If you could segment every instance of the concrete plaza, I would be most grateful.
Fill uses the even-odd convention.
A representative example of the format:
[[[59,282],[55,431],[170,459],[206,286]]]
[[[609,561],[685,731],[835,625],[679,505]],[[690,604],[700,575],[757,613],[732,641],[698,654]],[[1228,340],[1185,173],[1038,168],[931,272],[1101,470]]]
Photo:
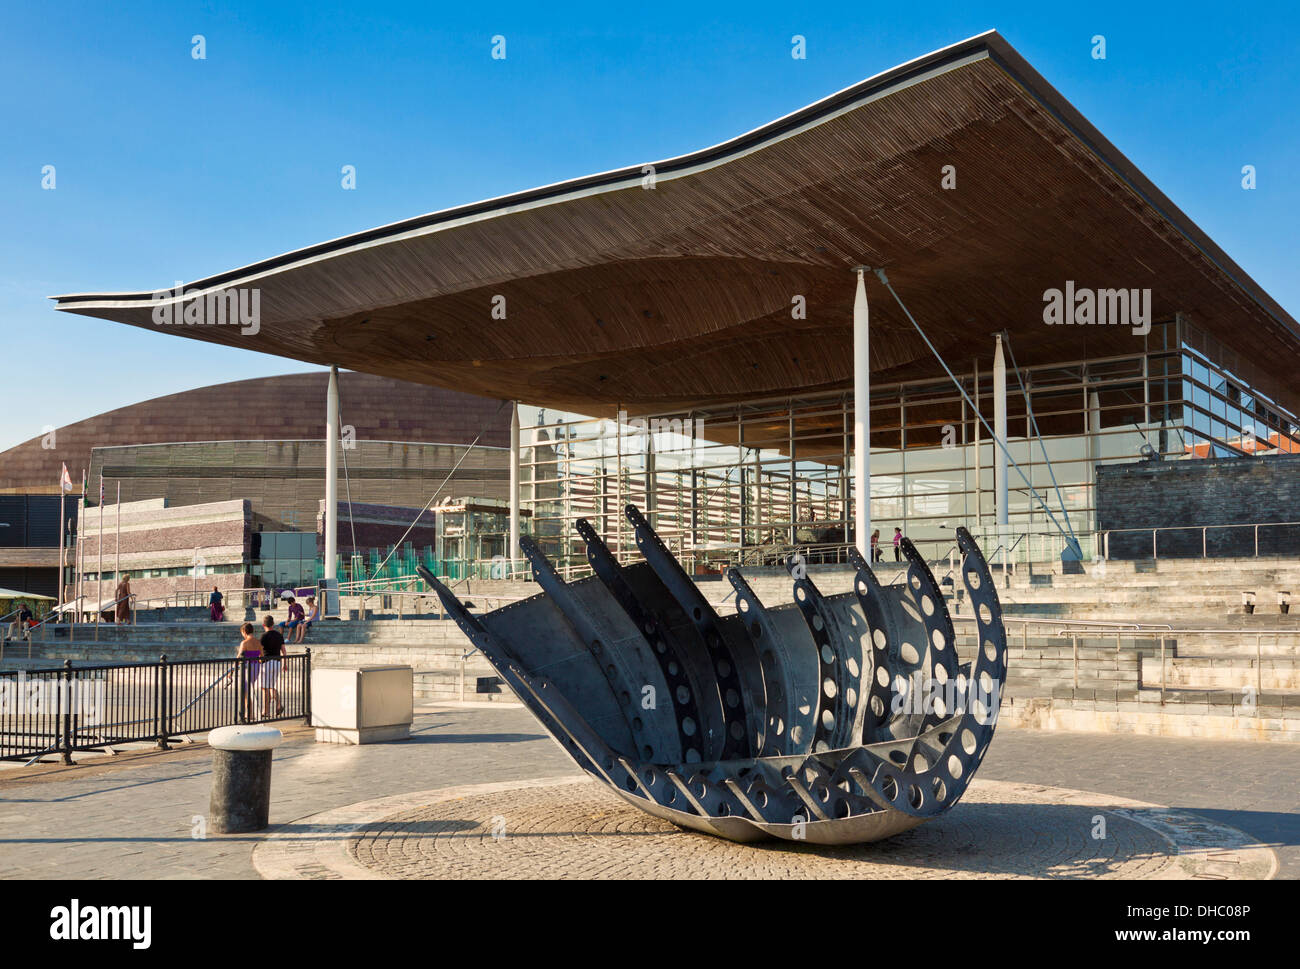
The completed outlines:
[[[578,771],[523,708],[499,705],[419,708],[410,741],[361,747],[315,744],[310,731],[296,725],[286,727],[287,742],[275,752],[270,829],[266,834],[197,837],[207,815],[211,757],[204,743],[166,752],[139,751],[112,757],[81,756],[79,765],[0,770],[0,878],[259,878],[255,849],[263,860],[274,855],[274,842],[304,837],[330,843],[379,877],[431,877],[442,862],[425,853],[440,830],[474,828],[501,810],[512,833],[523,835],[539,811],[564,818],[565,807],[538,798],[550,790],[574,798],[574,824],[593,816],[589,803],[602,792],[564,785]],[[1243,832],[1252,851],[1242,873],[1266,878],[1276,857],[1276,877],[1300,878],[1300,805],[1295,785],[1295,745],[1039,732],[1001,726],[979,776],[986,784],[951,812],[952,822],[972,836],[1000,816],[1022,829],[1043,818],[1042,828],[1019,835],[1007,859],[987,874],[1059,877],[1145,877],[1161,866],[1149,864],[1156,839],[1127,823],[1124,800],[1167,806],[1177,813]],[[582,830],[569,865],[547,861],[549,874],[598,875],[582,845],[595,845],[639,820],[614,824],[619,830]],[[647,817],[649,836],[675,838],[693,851],[723,851],[711,838],[678,833]],[[428,793],[458,788],[466,818],[442,821]],[[1108,814],[1111,842],[1088,846],[1086,827],[1100,805],[1122,805]],[[466,796],[480,791],[492,784],[498,800],[485,799],[479,819]],[[938,842],[912,870],[918,877],[934,870]],[[900,837],[922,846],[934,821]],[[1056,788],[1074,792],[1078,803],[1064,812]],[[722,863],[738,863],[736,852],[772,851],[732,845]],[[306,870],[295,877],[329,877],[337,873]],[[320,820],[345,817],[349,823],[321,827]],[[411,820],[394,837],[392,818]],[[600,811],[618,812],[623,806],[612,798]],[[517,809],[492,808],[504,795]],[[1034,807],[1039,801],[1057,803],[1052,810]],[[460,873],[493,875],[489,867]],[[1082,798],[1076,792],[1096,792],[1098,799]]]

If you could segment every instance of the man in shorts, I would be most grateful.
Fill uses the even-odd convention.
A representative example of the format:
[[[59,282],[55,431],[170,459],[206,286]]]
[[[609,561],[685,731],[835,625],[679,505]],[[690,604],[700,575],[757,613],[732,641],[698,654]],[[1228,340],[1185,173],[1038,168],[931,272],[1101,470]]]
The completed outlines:
[[[284,706],[278,692],[278,678],[285,649],[285,638],[276,630],[273,616],[267,615],[263,621],[264,632],[261,637],[262,659],[260,670],[260,683],[263,693],[263,718],[269,717],[272,700],[276,706],[275,715],[283,714]]]
[[[288,605],[288,619],[279,625],[282,634],[287,635],[302,625],[305,619],[303,606],[296,602],[295,598],[291,596],[287,599]]]

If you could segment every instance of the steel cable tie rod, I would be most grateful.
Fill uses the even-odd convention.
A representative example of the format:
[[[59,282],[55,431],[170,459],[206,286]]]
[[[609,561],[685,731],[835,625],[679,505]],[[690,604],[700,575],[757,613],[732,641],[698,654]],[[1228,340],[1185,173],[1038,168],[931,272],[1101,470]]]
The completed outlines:
[[[934,346],[889,282],[884,270],[878,268],[873,271],[894,298],[906,316],[974,412],[989,433],[990,437],[999,447],[1051,521],[1064,536],[1074,537],[1060,525],[1056,517],[1038,493],[1011,454],[1005,443],[1000,440],[960,382],[951,371],[939,352]]]

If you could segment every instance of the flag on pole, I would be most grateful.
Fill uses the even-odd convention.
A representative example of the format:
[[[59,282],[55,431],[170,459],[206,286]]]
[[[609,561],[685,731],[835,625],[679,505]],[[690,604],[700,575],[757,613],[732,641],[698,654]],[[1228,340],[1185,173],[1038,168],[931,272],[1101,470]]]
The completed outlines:
[[[82,486],[82,506],[88,509],[89,505],[87,487],[87,471],[83,467]]]
[[[60,483],[61,491],[66,493],[73,491],[73,483],[70,477],[71,476],[65,462],[62,467]]]

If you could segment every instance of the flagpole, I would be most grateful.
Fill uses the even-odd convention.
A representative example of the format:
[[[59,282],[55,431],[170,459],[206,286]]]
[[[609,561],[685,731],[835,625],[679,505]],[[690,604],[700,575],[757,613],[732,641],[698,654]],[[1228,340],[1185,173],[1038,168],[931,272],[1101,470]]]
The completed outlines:
[[[58,601],[60,605],[66,606],[67,599],[66,572],[67,523],[65,515],[65,503],[66,491],[63,484],[62,475],[59,482],[60,496],[60,556]]]
[[[99,525],[98,548],[97,591],[96,626],[100,624],[102,610],[103,586],[102,568],[103,562],[103,520],[104,500],[103,475],[101,470],[101,476],[99,494]]]
[[[78,509],[77,524],[77,543],[75,547],[74,564],[76,571],[75,582],[76,608],[75,613],[79,622],[81,612],[84,606],[84,584],[83,575],[85,558],[84,553],[85,532],[82,526],[85,522],[87,475],[87,471],[83,467],[82,488]]]
[[[121,501],[120,492],[120,481],[117,482],[116,511],[115,563],[115,581],[121,583],[120,562],[120,532],[121,518],[120,505]]]

